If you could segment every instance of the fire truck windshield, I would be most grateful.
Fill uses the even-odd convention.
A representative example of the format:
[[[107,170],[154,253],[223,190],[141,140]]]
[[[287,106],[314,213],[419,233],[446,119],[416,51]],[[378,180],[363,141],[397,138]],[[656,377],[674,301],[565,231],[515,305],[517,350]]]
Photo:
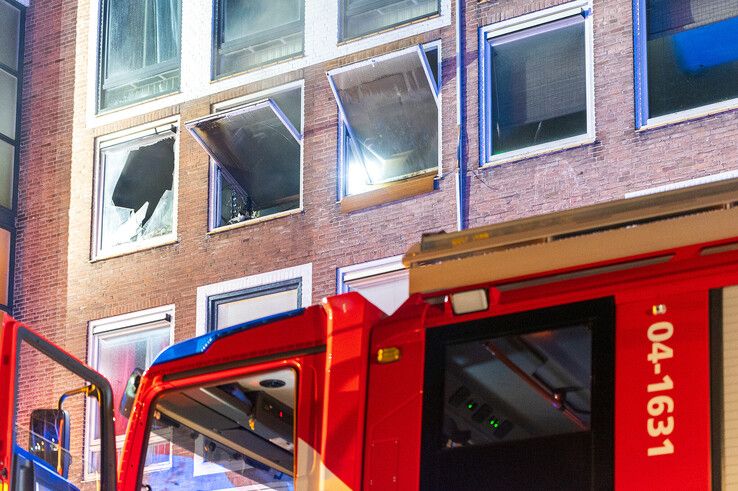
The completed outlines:
[[[153,490],[248,489],[255,485],[264,490],[294,490],[294,425],[295,375],[292,369],[282,369],[272,372],[255,374],[216,385],[192,387],[167,392],[157,400],[153,414],[142,481]]]

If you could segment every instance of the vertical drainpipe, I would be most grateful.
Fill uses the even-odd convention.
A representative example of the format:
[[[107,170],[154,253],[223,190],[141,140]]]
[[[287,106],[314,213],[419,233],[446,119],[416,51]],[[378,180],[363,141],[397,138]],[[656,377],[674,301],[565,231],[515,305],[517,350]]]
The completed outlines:
[[[467,226],[467,220],[468,212],[467,208],[468,202],[466,198],[466,154],[465,150],[466,134],[464,121],[465,111],[465,80],[464,53],[465,45],[464,41],[463,4],[466,0],[455,0],[455,17],[456,79],[456,103],[457,109],[456,113],[457,121],[457,159],[456,192],[457,230],[464,230]]]

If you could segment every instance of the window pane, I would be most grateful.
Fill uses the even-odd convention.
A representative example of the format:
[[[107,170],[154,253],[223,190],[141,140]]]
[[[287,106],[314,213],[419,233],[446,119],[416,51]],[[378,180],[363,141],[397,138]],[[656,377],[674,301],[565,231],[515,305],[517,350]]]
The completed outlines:
[[[100,108],[110,108],[128,104],[178,90],[180,77],[179,70],[180,44],[180,0],[107,0],[105,4],[105,29],[103,38],[100,104]]]
[[[342,39],[350,39],[425,17],[439,13],[439,0],[342,0]]]
[[[345,193],[350,194],[367,186],[393,181],[437,168],[438,162],[438,109],[432,87],[429,82],[417,51],[411,51],[398,56],[331,75],[334,82],[354,139],[347,139],[345,165]]]
[[[220,0],[218,7],[218,26],[216,75],[224,75],[238,72],[283,59],[301,54],[303,50],[304,25],[303,10],[304,0]]]
[[[738,97],[738,6],[738,0],[648,0],[646,13],[648,29],[647,43],[649,116],[654,117]]]
[[[300,204],[301,168],[301,145],[299,140],[285,124],[292,118],[283,119],[277,112],[285,112],[272,100],[223,113],[222,117],[211,118],[192,124],[189,128],[217,163],[220,183],[220,196],[212,199],[221,207],[219,220],[216,226],[223,226],[298,208]],[[292,113],[291,104],[285,107]]]
[[[268,316],[296,309],[300,307],[299,290],[296,288],[283,291],[261,294],[257,292],[252,296],[228,302],[220,303],[217,306],[217,323],[216,330],[262,318]]]
[[[14,140],[16,136],[16,118],[17,96],[17,78],[0,69],[0,133]]]
[[[173,232],[174,170],[174,136],[166,137],[149,137],[113,146],[102,150],[101,161],[101,174],[104,180],[102,194],[102,217],[100,221],[100,250],[107,250],[125,244],[139,242],[169,234]]]
[[[98,338],[97,365],[96,369],[110,381],[114,396],[115,435],[125,435],[127,420],[119,411],[120,403],[129,377],[135,368],[147,369],[158,354],[169,345],[170,337],[170,327],[159,327],[161,328],[141,330],[130,333],[126,329],[96,336]],[[99,439],[99,428],[95,427],[94,437]]]
[[[13,190],[15,147],[1,140],[0,141],[0,206],[7,208],[11,208],[12,204],[12,190]]]
[[[587,116],[584,18],[577,16],[490,39],[491,60],[490,103],[493,154],[497,154],[587,133]]]
[[[347,291],[355,291],[361,294],[373,304],[381,309],[389,315],[393,313],[409,296],[409,282],[407,270],[401,270],[347,281],[346,282]]]
[[[14,70],[18,68],[18,48],[20,29],[20,11],[5,1],[0,0],[0,64],[4,64]]]
[[[586,326],[575,326],[555,330],[508,336],[452,345],[446,350],[446,368],[444,418],[444,434],[446,446],[487,445],[517,440],[586,431],[590,426],[591,402],[591,330]],[[561,408],[557,408],[541,392],[557,395],[561,403]]]
[[[11,234],[8,230],[0,229],[0,304],[5,305],[9,305],[9,282],[10,278],[9,274],[10,270],[10,257],[12,238]]]
[[[296,376],[292,369],[282,370],[247,376],[223,385],[191,388],[167,393],[158,400],[156,408],[160,418],[155,423],[148,439],[163,438],[171,440],[173,448],[172,464],[169,469],[144,474],[142,485],[148,484],[152,489],[187,490],[217,489],[270,490],[288,491],[294,489],[294,434],[296,399]]]

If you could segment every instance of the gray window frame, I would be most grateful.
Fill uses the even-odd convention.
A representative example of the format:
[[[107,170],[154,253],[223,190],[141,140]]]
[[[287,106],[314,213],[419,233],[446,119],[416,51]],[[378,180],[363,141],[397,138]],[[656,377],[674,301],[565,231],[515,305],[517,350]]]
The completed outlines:
[[[8,274],[8,297],[7,304],[0,303],[0,310],[13,314],[14,300],[14,286],[16,243],[16,213],[18,201],[18,177],[20,169],[20,152],[23,88],[26,6],[15,0],[0,0],[13,8],[17,9],[20,13],[17,52],[18,65],[16,69],[0,63],[0,69],[16,78],[17,82],[16,99],[15,139],[0,133],[0,140],[12,146],[14,150],[13,155],[11,202],[11,209],[0,205],[0,227],[10,233],[10,240]]]

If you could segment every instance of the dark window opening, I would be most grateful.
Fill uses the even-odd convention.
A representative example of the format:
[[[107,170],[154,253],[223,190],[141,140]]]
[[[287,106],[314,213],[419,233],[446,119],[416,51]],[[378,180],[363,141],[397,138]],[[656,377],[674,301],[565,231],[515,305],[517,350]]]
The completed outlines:
[[[342,0],[340,4],[341,12],[341,27],[340,40],[346,40],[366,35],[440,13],[440,0]]]
[[[215,3],[216,9],[215,60],[214,73],[216,77],[242,72],[260,66],[300,55],[303,51],[304,37],[304,0],[220,0]]]
[[[174,212],[174,135],[167,129],[164,134],[149,136],[103,148],[101,153],[99,177],[102,181],[101,185],[98,251],[108,251],[123,244],[135,243],[167,235],[173,232]]]
[[[489,319],[429,330],[427,334],[426,383],[423,426],[422,488],[436,490],[497,489],[612,489],[613,390],[613,314],[611,301],[602,300]]]
[[[649,117],[656,117],[738,97],[738,6],[738,2],[730,0],[648,0],[646,4],[648,93]]]
[[[211,228],[216,228],[300,208],[301,176],[301,89],[294,89],[253,104],[236,108],[188,123],[187,127],[196,139],[215,161],[213,176],[215,183],[214,196],[211,196],[214,217],[211,222]]]

